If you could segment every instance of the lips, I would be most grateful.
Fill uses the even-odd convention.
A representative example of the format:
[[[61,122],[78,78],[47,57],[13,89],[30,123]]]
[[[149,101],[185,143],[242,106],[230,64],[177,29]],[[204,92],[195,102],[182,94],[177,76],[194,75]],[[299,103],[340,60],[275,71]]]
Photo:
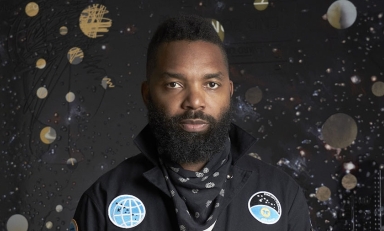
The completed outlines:
[[[180,126],[183,127],[181,128],[188,132],[202,132],[208,129],[209,125],[209,124],[207,121],[199,119],[185,119],[180,122]]]

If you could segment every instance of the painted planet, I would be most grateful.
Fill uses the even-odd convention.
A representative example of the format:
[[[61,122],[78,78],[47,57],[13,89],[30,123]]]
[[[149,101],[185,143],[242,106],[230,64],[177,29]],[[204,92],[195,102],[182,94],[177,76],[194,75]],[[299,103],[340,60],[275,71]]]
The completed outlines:
[[[28,229],[28,221],[23,215],[17,214],[13,214],[8,220],[6,226],[8,231],[27,231]]]
[[[342,185],[345,189],[350,190],[356,187],[357,183],[357,179],[354,175],[350,174],[345,175],[342,179]]]
[[[44,87],[39,87],[36,93],[36,94],[38,98],[42,99],[46,98],[48,94],[48,90]]]
[[[335,2],[328,8],[327,15],[328,22],[332,25],[330,26],[332,26],[337,29],[345,29],[351,26],[355,21],[357,17],[357,11],[355,6],[350,1],[346,0],[339,0]]]
[[[63,27],[60,27],[59,31],[61,35],[66,35],[68,32],[68,28],[65,26],[61,26]]]
[[[57,135],[55,129],[54,129],[51,127],[46,127],[42,129],[40,133],[40,138],[42,142],[46,144],[50,144],[54,142],[56,139]]]
[[[104,33],[107,33],[112,25],[112,20],[104,16],[109,12],[105,6],[100,4],[92,4],[82,11],[80,15],[79,22],[79,26],[82,32],[87,36],[91,38],[93,38],[102,37]]]
[[[375,82],[372,86],[372,92],[375,96],[379,97],[384,96],[384,82],[378,81],[379,82]]]
[[[41,58],[37,60],[36,63],[36,67],[40,69],[44,69],[46,66],[46,60],[42,58]]]
[[[71,64],[76,65],[82,62],[84,57],[84,53],[83,53],[82,49],[81,49],[77,47],[74,47],[70,49],[67,54],[67,58],[68,60]]]
[[[260,11],[261,11],[265,10],[268,7],[269,3],[269,1],[267,0],[255,0],[254,3],[255,10],[256,9]]]
[[[316,198],[321,201],[325,201],[329,200],[331,196],[331,192],[329,188],[325,186],[322,186],[318,188],[316,192]]]
[[[211,21],[212,25],[219,36],[219,38],[222,40],[220,41],[224,41],[225,34],[224,29],[224,28],[220,22],[218,20],[212,19]]]
[[[329,145],[334,148],[345,148],[352,144],[357,136],[358,128],[356,123],[352,117],[346,114],[342,113],[338,113],[329,117],[323,125],[322,128],[322,135],[325,143]]]
[[[256,104],[260,102],[262,99],[263,94],[262,93],[261,89],[258,87],[253,87],[251,88],[250,88],[246,91],[245,96],[246,101],[252,104]]]
[[[73,92],[69,92],[67,93],[65,99],[66,97],[67,102],[71,103],[72,102],[75,100],[75,94]]]
[[[30,17],[32,17],[36,16],[39,12],[39,5],[35,2],[30,2],[26,5],[25,10],[26,14]]]

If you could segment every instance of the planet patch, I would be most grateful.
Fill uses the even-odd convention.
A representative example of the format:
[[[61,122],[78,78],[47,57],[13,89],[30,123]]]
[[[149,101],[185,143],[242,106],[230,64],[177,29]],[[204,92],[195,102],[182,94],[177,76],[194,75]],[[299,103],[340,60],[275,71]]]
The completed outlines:
[[[120,228],[132,228],[140,224],[144,220],[146,212],[145,207],[142,201],[138,198],[132,195],[121,195],[112,200],[109,206],[108,213],[111,222],[115,225]]]
[[[248,206],[249,210],[253,217],[263,224],[274,224],[280,219],[281,215],[281,206],[279,201],[278,200],[272,193],[264,191],[261,191],[256,193],[249,199]]]

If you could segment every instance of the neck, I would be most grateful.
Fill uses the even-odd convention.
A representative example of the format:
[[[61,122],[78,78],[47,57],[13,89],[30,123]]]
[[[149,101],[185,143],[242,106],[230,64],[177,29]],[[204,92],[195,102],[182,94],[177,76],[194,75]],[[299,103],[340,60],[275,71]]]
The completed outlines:
[[[195,172],[199,171],[204,167],[207,162],[200,162],[198,163],[188,163],[180,164],[180,165],[183,169],[191,171],[195,171]]]

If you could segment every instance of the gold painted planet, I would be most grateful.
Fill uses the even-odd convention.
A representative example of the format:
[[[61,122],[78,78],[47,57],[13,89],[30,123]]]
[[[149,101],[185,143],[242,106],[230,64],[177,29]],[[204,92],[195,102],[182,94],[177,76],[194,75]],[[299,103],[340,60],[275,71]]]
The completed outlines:
[[[74,65],[76,65],[82,62],[83,58],[84,58],[84,54],[82,50],[81,49],[77,47],[74,47],[70,49],[67,54],[67,58],[70,63]]]
[[[220,22],[214,19],[211,20],[212,25],[219,36],[220,40],[223,41],[224,41],[225,34],[224,29],[224,28]]]
[[[268,7],[269,3],[269,1],[267,0],[255,0],[254,3],[255,10],[256,9],[260,11],[261,11],[265,10]]]
[[[25,8],[25,12],[29,17],[33,17],[37,15],[39,12],[39,5],[37,3],[33,2],[29,2],[26,6]]]
[[[345,175],[342,179],[342,185],[345,189],[350,190],[356,187],[357,183],[357,179],[354,175],[350,174]]]
[[[112,20],[103,16],[109,12],[107,9],[104,5],[98,4],[94,4],[89,6],[85,9],[82,12],[79,19],[79,25],[82,32],[87,36],[91,38],[103,37],[103,33],[104,33],[108,32],[110,27],[112,26]]]
[[[54,142],[56,138],[56,130],[51,127],[46,127],[42,129],[40,133],[40,138],[42,142],[46,144],[50,144]]]
[[[321,201],[326,201],[330,198],[331,194],[331,192],[329,188],[325,186],[322,186],[318,188],[316,192],[316,198]]]
[[[46,66],[46,60],[42,58],[41,58],[37,60],[36,63],[36,67],[40,69],[44,69]]]

